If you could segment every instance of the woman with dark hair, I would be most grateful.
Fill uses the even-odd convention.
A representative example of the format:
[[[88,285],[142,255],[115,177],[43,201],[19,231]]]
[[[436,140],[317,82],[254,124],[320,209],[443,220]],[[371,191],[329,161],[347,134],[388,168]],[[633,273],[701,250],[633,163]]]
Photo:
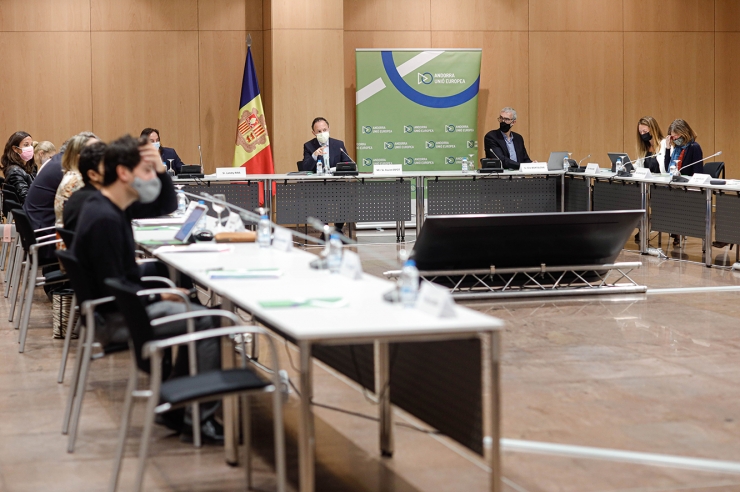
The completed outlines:
[[[175,174],[179,174],[183,164],[175,149],[161,146],[160,133],[158,129],[150,128],[145,128],[141,133],[140,137],[146,137],[150,143],[152,143],[158,150],[164,164],[167,169],[172,169]]]
[[[11,135],[5,146],[3,154],[0,160],[0,166],[5,177],[5,183],[13,186],[21,205],[24,203],[33,179],[32,174],[37,168],[34,159],[34,154],[33,139],[29,133],[23,131],[19,131]]]
[[[680,174],[690,176],[695,173],[703,173],[703,163],[699,162],[703,157],[703,153],[700,145],[696,142],[697,136],[696,134],[687,122],[681,119],[675,119],[668,128],[668,134],[666,138],[666,151],[664,161],[665,169],[669,170],[671,163],[675,163]]]

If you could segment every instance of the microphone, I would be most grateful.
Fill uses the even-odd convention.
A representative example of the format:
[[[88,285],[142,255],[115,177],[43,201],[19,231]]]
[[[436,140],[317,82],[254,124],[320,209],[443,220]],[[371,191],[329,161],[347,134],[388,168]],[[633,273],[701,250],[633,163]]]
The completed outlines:
[[[199,154],[200,162],[200,168],[201,174],[203,171],[203,162],[201,149],[201,145],[198,145]]]
[[[358,164],[349,156],[349,155],[344,149],[340,147],[340,151],[350,159],[350,161],[356,165]]]
[[[489,149],[494,156],[499,159],[502,163],[503,165],[503,160],[496,154],[492,148],[489,148]]]
[[[679,172],[690,167],[691,167],[708,159],[721,155],[722,151],[717,152],[717,153],[694,162],[686,166],[682,166]],[[680,175],[675,175],[671,177],[671,182],[687,182],[690,180],[684,177]]]
[[[591,157],[591,154],[589,154],[576,163],[575,160],[569,159],[569,162],[574,169],[570,172],[580,173],[584,173],[585,172],[585,168],[581,168],[580,165],[583,161]]]
[[[579,168],[583,160],[587,159],[592,156],[590,155],[592,154],[588,154],[587,156],[582,159],[578,162],[578,166]]]

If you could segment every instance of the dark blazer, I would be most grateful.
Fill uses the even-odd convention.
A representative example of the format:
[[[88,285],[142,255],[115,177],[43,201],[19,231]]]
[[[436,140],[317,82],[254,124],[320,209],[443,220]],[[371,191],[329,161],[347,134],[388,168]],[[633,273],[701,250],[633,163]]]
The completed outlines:
[[[173,166],[175,170],[175,174],[179,174],[183,164],[181,160],[176,152],[173,148],[160,147],[160,154],[165,165],[165,166],[169,168],[169,163],[168,159],[173,159]]]
[[[703,158],[703,152],[699,144],[695,141],[691,141],[688,145],[683,159],[682,166],[691,164]],[[680,170],[680,174],[690,176],[696,173],[703,173],[703,161],[687,168],[683,168]],[[664,163],[666,171],[668,171],[670,167],[672,150],[666,150]]]
[[[497,157],[501,159],[505,169],[510,169],[519,170],[519,163],[528,163],[532,162],[527,153],[523,138],[519,133],[511,132],[517,157],[517,161],[512,160],[502,133],[498,128],[487,133],[484,138],[485,151],[487,159]],[[491,152],[491,148],[495,154]]]
[[[329,141],[329,153],[330,167],[336,167],[337,163],[342,162],[351,162],[350,158],[341,151],[347,152],[344,142],[336,139],[330,138]],[[301,171],[307,171],[316,172],[316,162],[313,158],[312,154],[320,147],[319,141],[315,138],[304,144],[304,153]]]
[[[55,222],[54,201],[57,189],[63,178],[64,172],[61,165],[63,153],[59,153],[54,155],[48,163],[41,169],[29,190],[23,208],[27,215],[34,229],[37,229],[54,226]]]

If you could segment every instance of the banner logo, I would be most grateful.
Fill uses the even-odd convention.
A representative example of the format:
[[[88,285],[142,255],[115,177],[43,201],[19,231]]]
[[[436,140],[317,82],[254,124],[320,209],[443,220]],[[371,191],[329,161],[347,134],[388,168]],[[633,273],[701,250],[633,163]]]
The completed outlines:
[[[394,146],[394,142],[384,142],[384,149],[389,150],[393,149],[395,145]]]
[[[417,76],[418,80],[417,85],[422,84],[428,85],[432,83],[434,79],[433,75],[428,72],[424,72],[426,73],[417,73]]]
[[[454,165],[456,161],[456,158],[454,157],[445,157],[445,164],[452,165]]]
[[[362,161],[362,165],[368,167],[368,166],[372,166],[372,158],[363,158]]]
[[[372,127],[370,126],[363,126],[362,129],[362,133],[367,134],[373,133],[372,132]]]
[[[435,147],[435,142],[433,141],[426,141],[426,148],[429,149],[434,149]]]
[[[413,165],[414,163],[414,159],[412,158],[407,157],[405,158],[404,159],[404,165]]]
[[[414,129],[415,128],[411,125],[405,125],[404,128],[404,133],[413,133]]]
[[[467,142],[467,148],[477,148],[477,141],[470,140],[468,141]]]
[[[456,128],[455,125],[445,125],[445,132],[455,132]]]

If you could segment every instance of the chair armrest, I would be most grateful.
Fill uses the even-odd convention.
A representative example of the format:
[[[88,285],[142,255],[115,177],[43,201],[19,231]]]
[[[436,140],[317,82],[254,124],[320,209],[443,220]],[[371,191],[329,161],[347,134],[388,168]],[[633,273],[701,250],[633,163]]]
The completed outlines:
[[[55,238],[57,238],[56,234],[48,234],[50,235],[41,236],[36,238],[37,241],[43,241]]]
[[[88,314],[92,314],[94,309],[104,304],[109,303],[115,301],[115,297],[111,296],[90,300],[83,302],[80,309]]]
[[[145,276],[140,279],[144,282],[160,282],[172,288],[176,288],[176,284],[171,280],[165,277],[153,276]]]
[[[35,229],[34,232],[35,233],[41,232],[49,230],[56,229],[56,226],[52,226],[43,228]]]
[[[61,239],[56,239],[54,240],[38,243],[31,245],[29,249],[31,254],[35,253],[36,251],[42,247],[59,243],[63,242],[62,241]]]
[[[265,334],[264,330],[258,327],[241,325],[221,328],[216,328],[189,334],[180,335],[161,340],[155,340],[145,343],[142,349],[142,355],[145,359],[156,352],[160,352],[167,348],[213,338],[243,334]]]
[[[186,306],[188,311],[190,311],[190,300],[187,294],[176,288],[154,288],[150,289],[144,289],[137,292],[137,295],[140,297],[155,294],[172,293],[170,294],[176,295],[182,298]]]

